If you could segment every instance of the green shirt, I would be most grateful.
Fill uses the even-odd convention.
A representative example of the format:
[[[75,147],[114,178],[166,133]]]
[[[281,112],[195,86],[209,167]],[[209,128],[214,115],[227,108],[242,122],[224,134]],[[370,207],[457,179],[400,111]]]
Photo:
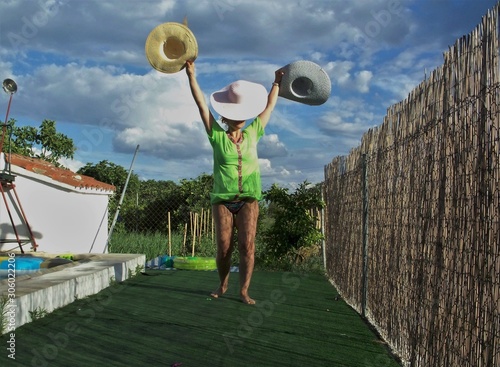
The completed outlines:
[[[211,135],[208,136],[213,149],[214,171],[214,184],[212,193],[210,195],[212,204],[224,201],[235,201],[245,199],[251,199],[262,200],[262,194],[261,181],[257,150],[257,143],[264,134],[264,129],[258,116],[242,132],[243,140],[238,144],[233,143],[229,138],[225,130],[217,123],[213,123]]]

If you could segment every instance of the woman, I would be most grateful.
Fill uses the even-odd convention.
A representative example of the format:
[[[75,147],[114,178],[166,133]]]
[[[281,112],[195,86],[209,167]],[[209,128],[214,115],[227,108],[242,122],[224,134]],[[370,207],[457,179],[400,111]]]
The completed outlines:
[[[213,150],[214,166],[214,186],[211,195],[211,201],[216,232],[217,250],[216,260],[220,282],[219,287],[210,295],[216,299],[227,292],[233,246],[233,229],[237,228],[239,256],[240,298],[245,304],[255,304],[255,300],[250,297],[248,293],[254,266],[255,240],[259,207],[258,201],[262,199],[261,181],[257,153],[257,143],[262,136],[278,98],[279,87],[283,73],[280,69],[275,72],[275,80],[268,95],[263,85],[241,80],[237,81],[212,94],[210,98],[212,107],[221,117],[221,121],[227,125],[227,131],[221,128],[212,114],[196,79],[194,62],[188,61],[186,65],[186,71],[193,97],[198,107],[200,115]],[[254,120],[244,129],[245,123],[250,117]]]

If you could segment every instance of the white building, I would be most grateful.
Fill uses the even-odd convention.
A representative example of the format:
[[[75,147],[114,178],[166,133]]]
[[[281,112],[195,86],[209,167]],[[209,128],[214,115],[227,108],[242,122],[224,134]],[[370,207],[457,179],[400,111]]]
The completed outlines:
[[[103,253],[108,238],[108,201],[115,190],[114,186],[100,182],[90,177],[77,174],[64,168],[58,168],[48,162],[11,153],[9,167],[9,155],[0,154],[0,177],[3,193],[0,198],[0,251],[20,250],[17,238],[24,240],[24,252],[32,251],[35,243],[37,252],[58,253]],[[35,241],[30,241],[31,237],[29,228]],[[22,211],[28,224],[23,219]]]

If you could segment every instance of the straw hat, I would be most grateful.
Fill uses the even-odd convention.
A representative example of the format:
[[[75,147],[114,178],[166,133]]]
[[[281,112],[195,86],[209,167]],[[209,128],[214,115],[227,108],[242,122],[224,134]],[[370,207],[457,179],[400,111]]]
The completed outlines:
[[[150,33],[146,41],[145,48],[146,56],[150,64],[158,71],[166,73],[174,73],[183,69],[187,60],[196,60],[198,52],[198,46],[194,35],[186,25],[174,22],[168,22],[155,27]]]
[[[267,104],[267,93],[266,89],[263,85],[243,80],[239,80],[230,84],[222,89],[211,94],[210,99],[211,105],[216,112],[221,116],[231,120],[240,121],[246,120],[258,116],[265,108]]]
[[[284,72],[280,85],[279,96],[288,99],[310,105],[320,105],[327,101],[331,92],[331,82],[326,72],[318,65],[313,62],[305,60],[301,60],[289,64],[282,68]]]

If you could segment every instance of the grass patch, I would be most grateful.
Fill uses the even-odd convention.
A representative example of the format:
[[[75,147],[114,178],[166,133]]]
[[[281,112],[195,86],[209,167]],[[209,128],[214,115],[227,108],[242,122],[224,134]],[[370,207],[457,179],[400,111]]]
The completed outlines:
[[[37,308],[31,311],[28,311],[30,315],[32,321],[34,321],[42,318],[48,315],[48,314],[47,310],[40,307]]]
[[[161,233],[156,233],[148,234],[128,232],[115,232],[109,246],[109,253],[122,253],[145,254],[147,261],[162,255],[169,254],[169,242],[168,235]],[[192,238],[187,238],[184,243],[184,235],[180,233],[172,233],[171,244],[171,256],[192,256]],[[216,247],[210,237],[197,238],[194,248],[195,256],[206,257],[214,257],[216,253]]]
[[[256,244],[255,267],[259,270],[290,271],[304,273],[312,273],[324,274],[322,258],[317,254],[297,254],[297,250],[279,258],[275,258],[270,254],[262,240],[257,235]],[[122,253],[145,254],[147,261],[160,256],[169,254],[168,236],[162,233],[145,234],[132,232],[128,233],[119,231],[114,233],[109,245],[109,253]],[[182,233],[173,233],[171,241],[171,256],[192,256],[192,238],[186,238],[186,243],[184,243],[184,237]],[[195,240],[195,256],[206,257],[216,257],[216,246],[211,237],[204,236]],[[236,245],[232,258],[232,265],[236,267],[239,263],[239,253]]]

